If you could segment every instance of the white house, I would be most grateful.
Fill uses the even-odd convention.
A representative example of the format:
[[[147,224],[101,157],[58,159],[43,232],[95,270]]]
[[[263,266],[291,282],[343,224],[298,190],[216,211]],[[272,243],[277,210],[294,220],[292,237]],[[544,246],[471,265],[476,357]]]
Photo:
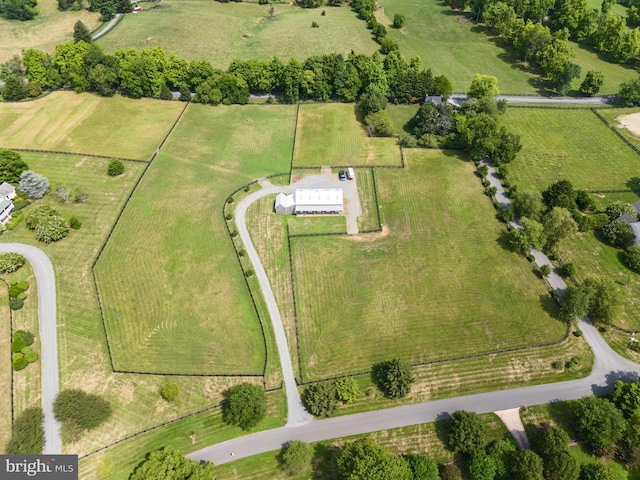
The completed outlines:
[[[11,215],[15,208],[13,202],[10,200],[2,200],[0,203],[0,224],[4,224],[8,223],[11,219]]]
[[[16,196],[16,189],[10,184],[6,182],[2,182],[0,185],[0,200],[13,200]]]
[[[276,213],[313,214],[343,214],[344,209],[343,204],[343,189],[296,189],[294,194],[288,195],[281,193],[276,197],[275,208]]]

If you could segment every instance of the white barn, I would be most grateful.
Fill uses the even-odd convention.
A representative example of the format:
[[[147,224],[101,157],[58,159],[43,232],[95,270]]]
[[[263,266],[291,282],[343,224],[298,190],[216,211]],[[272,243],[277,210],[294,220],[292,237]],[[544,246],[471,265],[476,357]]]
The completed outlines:
[[[343,189],[296,189],[294,194],[288,195],[281,193],[276,197],[275,208],[276,213],[313,214],[343,214],[344,210],[343,203]]]

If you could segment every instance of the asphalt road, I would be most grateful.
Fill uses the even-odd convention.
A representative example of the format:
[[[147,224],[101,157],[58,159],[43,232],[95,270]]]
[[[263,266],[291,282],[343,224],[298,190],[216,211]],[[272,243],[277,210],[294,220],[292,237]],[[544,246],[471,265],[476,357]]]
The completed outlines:
[[[507,100],[510,103],[515,103],[524,104],[528,103],[543,104],[563,104],[586,105],[597,105],[613,103],[615,99],[614,97],[553,97],[531,96],[520,96],[500,95],[495,98]],[[452,94],[450,100],[457,105],[461,104],[468,97],[464,94]]]
[[[45,444],[43,454],[62,454],[62,442],[60,434],[60,425],[55,419],[53,413],[53,403],[59,391],[59,375],[57,349],[55,275],[51,262],[45,253],[37,247],[15,243],[0,243],[0,252],[17,252],[24,256],[30,263],[36,276],[38,295],[39,319],[39,338],[41,345],[40,363],[42,380],[42,407],[44,415],[44,422]]]

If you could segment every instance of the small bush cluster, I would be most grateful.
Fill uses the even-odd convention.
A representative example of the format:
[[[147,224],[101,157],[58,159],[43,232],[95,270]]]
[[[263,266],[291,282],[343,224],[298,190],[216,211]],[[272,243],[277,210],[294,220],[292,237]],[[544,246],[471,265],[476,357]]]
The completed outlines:
[[[37,353],[32,350],[31,346],[34,342],[34,337],[32,333],[24,330],[17,330],[13,336],[13,340],[11,344],[11,349],[13,353],[12,358],[12,366],[15,371],[18,371],[26,368],[29,363],[34,363],[38,358]]]
[[[12,282],[10,286],[8,291],[9,295],[9,305],[12,310],[18,310],[22,308],[25,300],[27,296],[25,292],[28,290],[29,286],[28,282],[24,281],[19,282]]]
[[[98,395],[90,394],[78,389],[62,390],[58,395],[54,403],[54,415],[56,419],[62,423],[62,427],[63,437],[72,441],[78,438],[85,431],[94,429],[109,419],[112,414],[112,407],[108,402]]]
[[[171,402],[176,401],[179,391],[178,385],[175,383],[167,383],[161,390],[161,395],[166,401]]]
[[[46,205],[44,205],[34,209],[27,214],[25,218],[25,222],[28,229],[34,230],[37,240],[47,244],[57,241],[67,236],[69,229],[64,219],[59,215],[57,211]]]
[[[0,273],[2,274],[11,273],[17,270],[25,264],[25,258],[21,255],[16,253],[11,252],[7,253],[0,253]]]
[[[302,396],[302,400],[305,407],[311,414],[317,417],[327,417],[331,416],[337,407],[339,402],[346,404],[353,403],[361,394],[360,388],[356,381],[351,377],[345,377],[335,381],[312,384],[305,389]]]

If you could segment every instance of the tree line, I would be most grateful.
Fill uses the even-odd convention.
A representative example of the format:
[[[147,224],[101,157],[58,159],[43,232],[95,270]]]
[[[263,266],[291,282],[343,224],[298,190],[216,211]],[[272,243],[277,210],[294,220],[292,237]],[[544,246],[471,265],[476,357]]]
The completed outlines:
[[[107,55],[100,46],[87,41],[86,32],[76,29],[76,41],[57,45],[53,55],[34,49],[25,50],[21,58],[16,58],[2,66],[0,77],[7,83],[1,92],[5,101],[13,101],[40,95],[43,90],[69,87],[78,92],[94,92],[103,96],[110,96],[118,92],[133,98],[145,97],[171,99],[173,91],[180,91],[180,99],[213,104],[246,104],[251,93],[276,95],[286,102],[297,102],[302,100],[354,102],[364,94],[375,98],[383,97],[394,103],[409,103],[421,101],[427,94],[451,94],[451,84],[446,77],[433,75],[430,69],[425,69],[419,56],[407,61],[396,51],[384,57],[377,53],[369,55],[351,53],[345,57],[341,53],[310,57],[302,61],[291,59],[287,62],[274,58],[268,61],[252,60],[244,61],[234,60],[227,70],[215,69],[210,62],[201,60],[187,60],[173,54],[167,54],[161,46],[148,49],[121,49]]]

